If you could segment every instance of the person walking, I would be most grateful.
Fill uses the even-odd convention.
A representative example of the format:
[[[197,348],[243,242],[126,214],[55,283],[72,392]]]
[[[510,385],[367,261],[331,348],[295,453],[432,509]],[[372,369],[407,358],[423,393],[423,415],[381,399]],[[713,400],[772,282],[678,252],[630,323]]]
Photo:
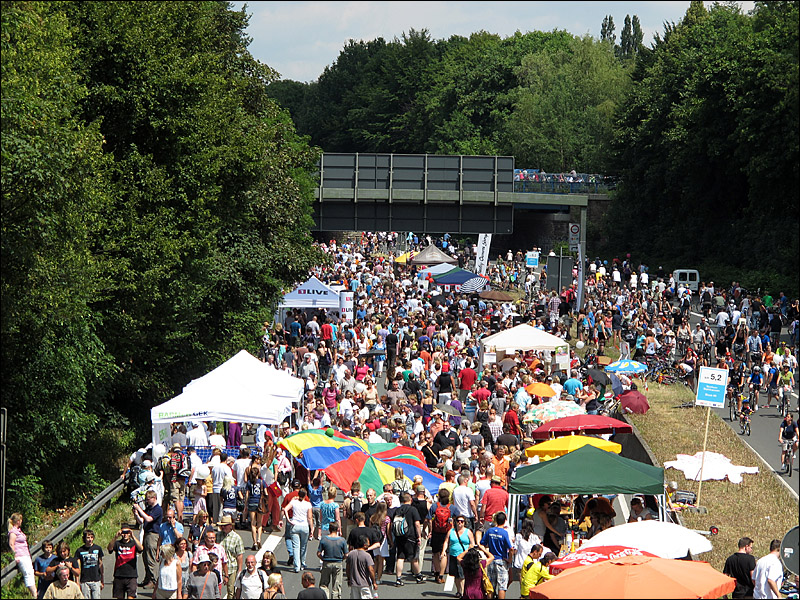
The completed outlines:
[[[320,588],[327,590],[329,599],[341,599],[342,563],[348,552],[347,542],[339,534],[339,522],[330,522],[328,526],[328,532],[320,541],[317,555],[322,562],[320,577]]]
[[[245,568],[237,576],[235,582],[235,599],[255,599],[264,597],[264,593],[268,587],[268,575],[257,567],[256,556],[251,554],[245,560]]]
[[[33,565],[27,541],[27,537],[23,532],[21,528],[23,520],[22,514],[18,513],[13,513],[10,517],[7,524],[8,528],[8,541],[9,547],[14,551],[14,558],[18,569],[23,576],[24,583],[33,597],[37,597],[37,588],[34,573]]]
[[[116,556],[113,579],[112,598],[119,600],[136,598],[137,592],[137,555],[143,553],[144,547],[139,541],[133,537],[131,527],[124,524],[108,545],[107,552]]]
[[[155,568],[157,561],[159,542],[159,529],[162,521],[163,511],[158,502],[157,495],[154,490],[147,490],[145,497],[145,504],[146,508],[142,509],[136,502],[133,506],[134,516],[142,526],[143,536],[145,579],[140,586],[147,588],[155,588]]]
[[[758,560],[753,573],[754,588],[753,597],[756,599],[774,599],[781,598],[780,590],[783,580],[783,566],[779,557],[781,541],[777,539],[773,539],[770,544],[769,549],[769,553]]]
[[[103,549],[95,543],[95,533],[91,530],[87,529],[82,533],[83,545],[76,551],[75,560],[76,564],[80,570],[80,585],[83,596],[88,599],[97,599],[101,598],[101,592],[104,587]]]
[[[297,573],[306,568],[306,555],[308,538],[313,527],[313,516],[312,505],[307,499],[307,490],[302,488],[298,490],[297,497],[290,502],[284,509],[284,513],[285,519],[291,524],[291,534],[292,548],[294,560],[294,571]],[[288,511],[292,512],[291,517]]]
[[[227,558],[227,577],[223,579],[227,590],[227,598],[233,597],[235,590],[235,581],[237,575],[243,568],[244,543],[241,537],[234,529],[234,521],[231,516],[225,515],[217,525],[221,532],[219,543],[225,551]]]
[[[157,582],[152,597],[153,600],[162,599],[182,599],[183,578],[181,563],[180,559],[176,559],[176,553],[174,545],[170,544],[163,544],[160,549],[161,560]]]
[[[731,595],[732,598],[749,598],[753,596],[754,590],[753,572],[756,566],[756,559],[752,555],[754,541],[748,537],[741,537],[738,542],[738,550],[729,557],[726,561],[723,569],[723,573],[732,577],[736,580],[736,586]]]
[[[372,589],[377,593],[377,582],[375,578],[374,563],[372,556],[367,550],[370,544],[369,538],[365,535],[358,536],[358,546],[349,552],[346,557],[346,577],[350,591],[350,598],[360,600],[372,600]]]
[[[402,492],[400,496],[401,506],[395,510],[390,529],[390,543],[394,543],[396,550],[396,563],[395,567],[397,588],[405,584],[402,579],[404,560],[410,560],[412,573],[418,583],[424,582],[424,576],[420,573],[419,558],[419,546],[421,542],[421,520],[416,510],[411,504],[411,495],[407,492]]]

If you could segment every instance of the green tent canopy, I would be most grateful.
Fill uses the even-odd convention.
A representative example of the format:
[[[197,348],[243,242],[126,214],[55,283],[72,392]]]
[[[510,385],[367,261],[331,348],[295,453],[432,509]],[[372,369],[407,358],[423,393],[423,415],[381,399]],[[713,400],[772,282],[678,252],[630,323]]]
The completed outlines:
[[[519,467],[515,479],[511,481],[509,488],[510,494],[532,494],[536,493],[559,494],[648,494],[659,495],[664,493],[664,469],[633,460],[588,445],[558,458],[531,466]]]

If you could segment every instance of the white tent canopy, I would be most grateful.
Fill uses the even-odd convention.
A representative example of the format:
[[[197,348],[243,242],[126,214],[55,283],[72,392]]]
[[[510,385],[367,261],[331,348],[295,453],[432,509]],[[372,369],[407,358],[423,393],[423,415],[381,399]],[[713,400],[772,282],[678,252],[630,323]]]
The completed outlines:
[[[311,278],[283,297],[281,307],[304,308],[339,308],[340,304],[339,293],[323,283],[313,275]]]
[[[303,381],[284,372],[278,371],[257,359],[244,350],[207,374],[189,383],[179,395],[164,403],[151,409],[153,444],[163,443],[170,434],[169,424],[175,422],[211,420],[250,423],[278,424],[291,414],[292,404],[301,400],[304,388]]]
[[[484,349],[494,348],[498,351],[509,351],[548,350],[553,351],[557,348],[568,346],[567,342],[558,337],[526,324],[522,324],[481,339],[481,344]]]

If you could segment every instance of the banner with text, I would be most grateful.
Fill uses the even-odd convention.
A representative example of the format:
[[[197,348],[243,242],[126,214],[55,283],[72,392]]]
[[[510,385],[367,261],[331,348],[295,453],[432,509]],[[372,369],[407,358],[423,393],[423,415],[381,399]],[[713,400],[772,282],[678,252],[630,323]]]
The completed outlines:
[[[479,234],[478,240],[475,271],[481,275],[485,275],[489,264],[489,256],[492,234]]]

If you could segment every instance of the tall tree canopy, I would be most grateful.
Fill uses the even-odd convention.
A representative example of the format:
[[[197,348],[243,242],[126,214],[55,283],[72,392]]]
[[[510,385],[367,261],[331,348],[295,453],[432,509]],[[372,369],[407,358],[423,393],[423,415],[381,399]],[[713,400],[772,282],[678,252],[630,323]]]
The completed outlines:
[[[312,247],[310,210],[317,154],[296,132],[289,116],[264,91],[277,74],[248,54],[245,11],[234,11],[224,2],[204,1],[179,3],[145,2],[3,2],[2,111],[3,264],[2,341],[4,403],[10,408],[9,459],[11,484],[30,488],[47,481],[48,499],[56,503],[71,496],[80,483],[69,480],[87,457],[80,452],[102,427],[145,423],[150,407],[174,395],[188,382],[252,342],[280,293],[323,259]]]
[[[639,58],[630,95],[621,112],[616,133],[614,168],[623,180],[616,196],[607,231],[608,248],[619,252],[635,250],[644,258],[698,266],[721,281],[739,280],[747,287],[797,293],[798,208],[798,4],[793,2],[757,3],[752,16],[742,14],[735,5],[714,5],[708,12],[701,2],[693,2],[683,22],[669,27],[652,49]]]

